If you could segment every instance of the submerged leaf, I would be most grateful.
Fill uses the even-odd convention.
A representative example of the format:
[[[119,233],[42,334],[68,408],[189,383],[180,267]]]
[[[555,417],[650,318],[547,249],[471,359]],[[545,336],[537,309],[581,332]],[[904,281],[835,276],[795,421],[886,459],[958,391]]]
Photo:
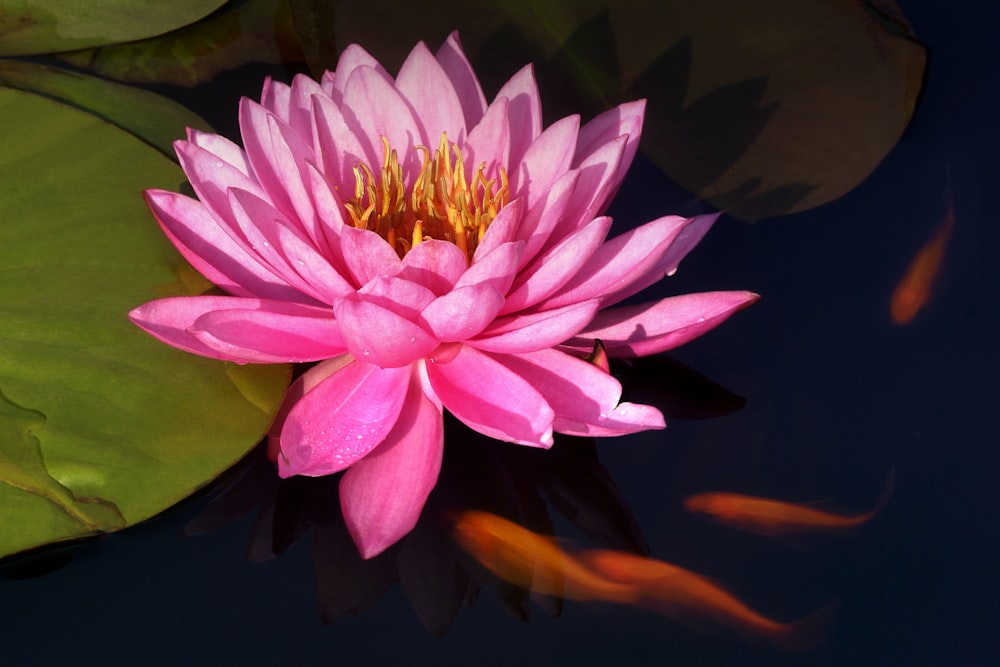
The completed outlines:
[[[22,91],[0,87],[0,132],[5,149],[0,156],[0,517],[0,557],[51,542],[117,529],[150,517],[191,494],[245,454],[265,433],[287,386],[288,366],[261,366],[233,369],[221,362],[191,356],[159,344],[128,322],[128,309],[155,296],[190,294],[189,268],[163,236],[142,202],[143,187],[177,187],[184,177],[174,162],[135,138],[89,114]]]
[[[629,99],[648,98],[642,148],[670,178],[713,205],[748,221],[805,210],[841,197],[868,176],[900,138],[914,111],[926,65],[926,51],[888,2],[878,2],[879,10],[859,0],[769,0],[751,3],[734,0],[710,3],[589,0],[522,0],[473,6],[453,0],[436,4],[434,12],[419,4],[400,5],[382,0],[339,3],[335,29],[337,44],[362,43],[391,70],[400,64],[414,38],[436,43],[457,27],[489,94],[528,57],[534,59],[547,110],[564,111],[551,97],[569,96],[565,106],[594,112]]]

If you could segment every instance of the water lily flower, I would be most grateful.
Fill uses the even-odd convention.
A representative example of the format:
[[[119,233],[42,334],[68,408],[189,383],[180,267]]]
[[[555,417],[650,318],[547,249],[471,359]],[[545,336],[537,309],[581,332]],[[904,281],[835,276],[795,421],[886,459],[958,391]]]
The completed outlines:
[[[166,235],[193,266],[228,294],[169,298],[149,302],[131,311],[131,320],[161,341],[194,354],[241,363],[319,362],[292,384],[271,431],[280,476],[326,475],[347,469],[339,487],[346,523],[362,555],[370,558],[411,530],[438,475],[443,449],[443,409],[484,435],[528,446],[550,447],[554,432],[603,437],[665,427],[661,413],[651,406],[620,402],[621,386],[607,371],[582,359],[599,339],[610,356],[637,356],[658,353],[697,337],[758,297],[746,291],[691,294],[623,308],[608,309],[671,273],[708,230],[716,216],[665,216],[607,240],[612,220],[601,214],[620,184],[637,150],[645,102],[621,104],[581,126],[579,116],[566,117],[543,129],[539,94],[531,66],[518,71],[488,103],[455,33],[433,54],[422,42],[412,50],[395,79],[364,49],[352,44],[319,83],[300,74],[289,85],[267,80],[259,103],[243,98],[238,112],[243,147],[220,136],[193,130],[174,149],[198,199],[167,191],[147,190],[145,199]]]

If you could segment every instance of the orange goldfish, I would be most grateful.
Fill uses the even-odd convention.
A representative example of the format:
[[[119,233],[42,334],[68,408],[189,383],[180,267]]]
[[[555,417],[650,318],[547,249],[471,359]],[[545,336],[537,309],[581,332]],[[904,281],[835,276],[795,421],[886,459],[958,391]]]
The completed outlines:
[[[893,322],[899,325],[908,324],[929,301],[932,293],[932,288],[940,271],[946,247],[954,226],[954,206],[951,198],[949,185],[948,206],[945,218],[933,235],[913,258],[904,275],[892,293],[890,305],[890,315]]]
[[[726,492],[715,492],[692,495],[683,500],[685,507],[690,511],[707,517],[721,524],[749,532],[774,537],[809,534],[845,532],[861,526],[870,520],[886,505],[894,490],[895,474],[893,469],[888,476],[884,491],[872,510],[863,514],[846,515],[823,511],[802,503],[793,503]]]
[[[511,521],[483,511],[465,511],[458,518],[453,529],[458,543],[480,563],[500,579],[539,593],[581,601],[607,601],[628,604],[636,597],[632,586],[606,580],[580,565],[574,557],[564,551],[553,538],[537,534]]]
[[[634,585],[640,593],[638,605],[684,621],[705,621],[728,628],[749,637],[763,640],[790,650],[800,650],[812,647],[821,641],[825,636],[833,606],[829,605],[809,616],[796,622],[782,623],[761,615],[709,578],[669,563],[628,553],[609,550],[588,550],[579,555],[580,563],[615,582]]]

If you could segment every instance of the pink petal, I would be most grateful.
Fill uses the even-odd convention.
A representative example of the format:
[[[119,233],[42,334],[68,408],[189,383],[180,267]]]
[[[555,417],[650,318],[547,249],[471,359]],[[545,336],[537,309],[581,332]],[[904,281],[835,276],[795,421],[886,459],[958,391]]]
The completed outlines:
[[[422,284],[404,279],[400,277],[379,277],[375,278],[357,292],[357,298],[363,301],[375,304],[393,312],[406,319],[415,320],[424,309],[438,296]]]
[[[596,216],[604,211],[612,196],[621,183],[619,175],[624,176],[619,169],[621,159],[626,146],[626,137],[621,137],[602,146],[588,157],[576,168],[580,176],[571,204],[564,213],[561,224],[554,230],[553,238],[571,234]]]
[[[550,126],[532,142],[519,162],[511,162],[517,167],[508,174],[512,196],[524,196],[529,209],[533,208],[558,179],[569,170],[575,148],[579,125],[579,116],[573,115],[561,119]]]
[[[201,202],[177,193],[148,189],[144,194],[148,205],[167,237],[194,268],[216,285],[237,296],[254,296],[295,301],[307,301],[311,300],[278,277],[245,243],[235,240]]]
[[[328,377],[335,373],[348,364],[354,362],[354,357],[348,353],[318,363],[310,368],[295,380],[286,391],[284,399],[276,415],[268,432],[268,459],[277,463],[280,450],[280,434],[288,414],[301,398]]]
[[[270,310],[281,313],[303,313],[311,316],[319,314],[313,307],[282,301],[226,296],[167,297],[149,302],[132,310],[128,315],[131,321],[159,340],[179,349],[206,357],[245,363],[251,360],[239,354],[232,354],[207,345],[191,334],[190,330],[198,319],[207,314],[222,310]]]
[[[176,141],[173,145],[181,166],[189,180],[199,200],[222,222],[232,225],[233,221],[228,204],[228,191],[232,188],[237,188],[265,197],[263,190],[253,176],[248,176],[242,168],[247,165],[233,165],[227,159],[209,151],[194,142]]]
[[[462,341],[478,334],[486,328],[500,310],[504,303],[503,295],[487,282],[459,288],[438,298],[424,309],[420,319],[439,341],[446,342]]]
[[[318,147],[315,152],[316,158],[322,171],[331,182],[334,190],[340,192],[342,198],[354,197],[355,181],[353,170],[361,163],[368,164],[370,147],[367,140],[363,141],[357,137],[347,123],[340,109],[331,99],[314,95],[312,113]],[[381,160],[376,165],[381,165]]]
[[[719,325],[734,313],[756,302],[759,298],[758,294],[742,291],[721,291],[681,295],[643,304],[602,310],[590,325],[564,344],[565,348],[590,352],[594,339],[600,339],[609,355],[615,357],[639,357],[662,352],[679,346],[701,335]]]
[[[627,142],[615,175],[610,179],[614,182],[621,183],[631,165],[639,145],[646,103],[644,99],[622,104],[599,115],[581,127],[578,139],[577,149],[573,164],[578,166],[603,145],[624,135],[627,135]],[[603,205],[598,206],[598,210],[603,210],[615,193],[613,188]]]
[[[665,276],[673,275],[681,261],[701,240],[721,214],[713,213],[688,219],[659,260],[642,275],[631,281],[627,286],[612,293],[607,293],[602,303],[605,307],[619,302],[657,282]]]
[[[553,427],[556,431],[572,435],[591,436],[621,435],[665,426],[662,414],[650,406],[631,404],[619,404],[622,389],[620,383],[608,374],[590,363],[554,349],[545,349],[534,352],[514,355],[489,355],[523,378],[542,395],[555,412]]]
[[[424,285],[436,295],[446,294],[452,288],[468,267],[468,261],[464,252],[453,243],[434,239],[430,239],[421,242],[410,250],[403,258],[398,277]]]
[[[366,229],[359,229],[346,225],[341,230],[341,250],[348,270],[359,287],[379,276],[391,276],[397,274],[401,267],[400,258],[384,239],[374,232]]]
[[[472,260],[472,264],[479,262],[483,257],[501,245],[515,240],[522,215],[523,199],[516,199],[511,201],[499,211],[497,215],[490,224],[474,252]]]
[[[578,273],[580,269],[595,252],[605,239],[612,222],[611,218],[601,217],[593,220],[581,230],[565,238],[555,247],[536,258],[530,266],[520,271],[508,296],[502,312],[506,314],[527,308],[541,301],[554,293]]]
[[[527,65],[517,72],[498,92],[493,103],[502,98],[509,99],[509,104],[507,114],[510,130],[509,164],[514,165],[519,164],[530,144],[540,135],[542,128],[542,118],[540,97],[531,64]]]
[[[289,122],[290,116],[290,108],[291,88],[287,84],[274,80],[269,76],[266,77],[262,88],[260,104],[269,111],[285,122]]]
[[[265,302],[256,307],[213,310],[197,318],[189,327],[190,333],[203,343],[237,361],[257,363],[313,362],[344,354],[347,350],[331,309],[281,302]]]
[[[441,410],[423,394],[418,380],[411,379],[410,386],[397,421],[383,442],[349,469],[341,480],[339,488],[342,509],[348,530],[363,558],[372,558],[402,538],[415,526],[426,500],[437,481],[441,466],[444,440]]]
[[[439,341],[422,327],[386,308],[353,296],[344,299],[336,304],[335,313],[348,348],[354,356],[382,368],[394,368],[408,365],[425,356],[438,347]]]
[[[485,164],[485,174],[490,178],[498,178],[498,167],[509,171],[510,128],[507,114],[509,103],[506,98],[501,98],[489,107],[482,119],[469,133],[468,138],[463,147],[463,153],[467,175],[474,175],[481,164]]]
[[[601,303],[597,299],[529,314],[520,313],[496,319],[493,323],[477,337],[466,342],[481,350],[508,353],[519,353],[539,350],[557,345],[575,335],[591,322]]]
[[[671,244],[690,220],[676,216],[665,216],[622,234],[604,243],[580,270],[575,278],[571,280],[558,292],[542,304],[547,308],[565,305],[581,300],[602,297],[626,291],[638,281],[652,275],[669,249]]]
[[[488,283],[503,295],[509,290],[521,261],[524,245],[522,241],[504,243],[480,257],[477,251],[473,264],[465,271],[454,287],[457,288],[484,283]]]
[[[341,54],[334,72],[327,72],[324,76],[322,84],[324,89],[328,92],[335,103],[342,106],[344,92],[350,77],[357,69],[365,67],[374,69],[387,77],[389,75],[378,61],[357,44],[349,44]]]
[[[223,136],[214,133],[204,132],[191,128],[187,128],[187,136],[189,142],[220,158],[231,166],[235,167],[245,176],[249,177],[250,171],[249,165],[246,160],[246,155],[241,147]]]
[[[476,76],[462,48],[457,32],[452,32],[436,53],[436,58],[451,81],[461,103],[467,128],[473,127],[479,123],[486,109],[486,99]]]
[[[544,247],[548,246],[554,230],[561,226],[565,213],[576,196],[580,174],[578,170],[571,170],[560,177],[542,196],[526,214],[518,230],[518,237],[525,241],[525,250],[523,262],[527,263],[533,259]],[[578,223],[574,220],[573,227]]]
[[[407,183],[411,182],[418,172],[422,161],[418,152],[413,149],[415,145],[428,145],[429,139],[425,137],[406,100],[396,89],[390,76],[371,68],[361,67],[353,72],[348,80],[341,109],[345,120],[356,136],[369,146],[366,150],[366,164],[375,171],[382,165],[384,150],[382,138],[386,138],[391,149],[397,152],[398,160]],[[429,145],[437,145],[435,140]]]
[[[230,190],[230,205],[238,226],[253,249],[282,280],[318,301],[330,304],[340,297],[353,291],[353,287],[327,261],[304,236],[301,232],[293,228],[282,215],[265,201],[243,191]]]
[[[351,466],[383,441],[397,421],[406,395],[411,373],[411,367],[383,369],[355,360],[330,375],[298,400],[288,413],[281,431],[280,439],[279,474],[283,477],[298,475],[317,476],[331,474]]]
[[[417,123],[423,128],[423,136],[434,146],[442,133],[446,133],[450,142],[464,142],[467,136],[464,113],[454,86],[444,70],[422,41],[413,48],[401,67],[396,79],[396,87],[412,106]]]
[[[463,345],[449,363],[428,363],[426,367],[428,376],[435,392],[450,412],[471,428],[490,437],[526,445],[548,448],[553,444],[551,425],[554,413],[543,397],[525,380],[485,354]]]
[[[249,162],[257,179],[267,194],[266,199],[300,229],[315,239],[319,238],[317,215],[305,185],[307,181],[306,163],[314,161],[311,146],[283,121],[260,105],[245,98],[241,101],[239,117],[241,130]]]
[[[296,74],[292,81],[290,94],[288,118],[283,120],[304,140],[316,149],[313,113],[313,97],[316,96],[322,99],[330,99],[316,80],[306,74]]]

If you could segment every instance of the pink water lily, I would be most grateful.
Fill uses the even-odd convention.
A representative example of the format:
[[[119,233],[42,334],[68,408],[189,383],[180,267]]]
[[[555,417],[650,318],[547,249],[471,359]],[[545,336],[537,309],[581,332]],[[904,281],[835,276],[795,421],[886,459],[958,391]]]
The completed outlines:
[[[619,402],[622,386],[604,369],[583,359],[599,338],[610,356],[645,356],[675,347],[705,332],[757,298],[752,292],[705,292],[607,310],[670,273],[705,234],[717,216],[663,217],[607,240],[611,219],[602,215],[637,150],[645,102],[624,103],[581,126],[579,116],[566,117],[543,129],[538,91],[530,65],[511,77],[489,105],[455,34],[433,55],[422,42],[413,49],[395,78],[358,45],[349,46],[320,82],[299,75],[288,85],[268,80],[259,103],[243,98],[239,115],[243,148],[223,137],[191,130],[174,148],[198,199],[160,190],[147,191],[147,202],[166,235],[193,266],[228,294],[159,299],[131,311],[131,320],[161,341],[198,355],[242,363],[319,362],[293,383],[271,431],[280,476],[325,475],[347,469],[340,486],[344,516],[361,554],[370,558],[411,530],[439,474],[443,447],[443,408],[483,435],[530,446],[550,447],[554,432],[599,437],[664,427],[663,415],[651,406]]]

